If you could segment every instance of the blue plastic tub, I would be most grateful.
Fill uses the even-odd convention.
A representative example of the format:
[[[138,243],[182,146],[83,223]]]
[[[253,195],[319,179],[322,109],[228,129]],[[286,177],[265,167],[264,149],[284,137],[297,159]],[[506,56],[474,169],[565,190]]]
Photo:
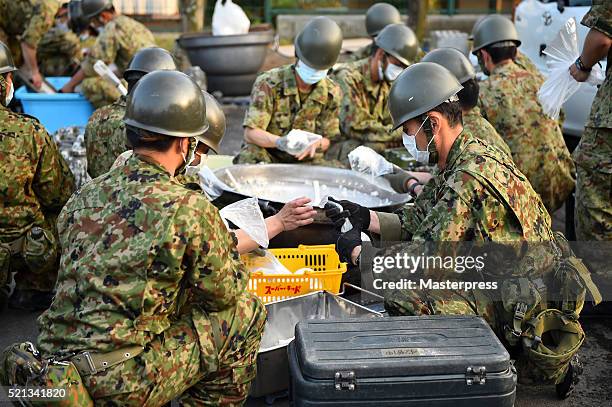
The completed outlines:
[[[85,126],[94,109],[90,102],[82,95],[77,93],[63,94],[64,93],[50,94],[42,94],[30,92],[24,85],[15,91],[15,98],[21,101],[25,113],[35,117],[43,124],[49,133],[54,133],[57,129],[68,126]],[[70,77],[50,77],[46,80],[58,90],[69,81]]]

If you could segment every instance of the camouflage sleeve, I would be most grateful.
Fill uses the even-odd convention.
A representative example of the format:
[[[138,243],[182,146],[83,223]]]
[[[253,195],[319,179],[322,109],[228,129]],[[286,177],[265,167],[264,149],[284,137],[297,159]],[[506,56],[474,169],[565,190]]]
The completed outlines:
[[[245,115],[243,126],[246,127],[256,128],[266,130],[270,122],[273,112],[273,89],[267,81],[265,75],[260,75],[255,82],[252,89],[249,107]]]
[[[53,25],[55,15],[59,7],[59,3],[55,0],[33,0],[32,17],[25,28],[24,32],[20,35],[19,39],[27,44],[31,47],[36,48],[38,44],[44,35]]]
[[[416,199],[413,205],[407,206],[398,211],[397,213],[400,219],[402,232],[402,240],[409,240],[416,234],[424,220],[432,209],[436,191],[436,179],[432,178],[424,187],[423,190]]]
[[[594,0],[591,8],[587,14],[582,18],[581,24],[590,28],[595,29],[612,38],[612,3],[608,0]]]
[[[241,260],[236,248],[236,237],[228,231],[219,214],[218,210],[199,193],[191,193],[178,212],[176,224],[186,226],[191,230],[184,257],[184,262],[187,273],[187,280],[195,296],[208,311],[220,311],[233,306],[248,284],[249,274]]]
[[[38,136],[42,139],[43,143],[36,173],[33,182],[33,189],[39,201],[46,211],[53,213],[60,211],[75,190],[75,179],[68,165],[60,153],[56,145],[43,128],[39,128]]]
[[[117,54],[119,44],[114,31],[115,30],[108,26],[112,25],[109,23],[105,29],[96,40],[94,44],[90,49],[88,54],[82,62],[81,66],[88,77],[92,77],[96,75],[93,66],[97,60],[101,60],[109,65],[115,61]]]
[[[317,119],[317,133],[325,137],[331,141],[338,141],[340,137],[340,124],[339,117],[341,97],[341,91],[337,84],[332,83],[333,88],[330,92],[330,99],[327,104],[323,107],[319,116]]]
[[[428,211],[422,214],[423,218],[413,234],[412,240],[443,241],[456,241],[473,240],[482,234],[480,223],[482,213],[481,209],[487,206],[487,200],[492,199],[478,181],[470,175],[461,172],[445,182],[448,186],[442,195]],[[496,201],[497,207],[500,204]]]
[[[343,134],[353,139],[371,142],[384,142],[389,141],[392,137],[390,131],[392,127],[382,123],[378,118],[371,114],[371,108],[366,101],[368,98],[361,83],[356,83],[355,79],[350,75],[349,71],[341,71],[338,75],[337,80],[343,93],[342,98],[342,105],[340,111],[340,125]]]

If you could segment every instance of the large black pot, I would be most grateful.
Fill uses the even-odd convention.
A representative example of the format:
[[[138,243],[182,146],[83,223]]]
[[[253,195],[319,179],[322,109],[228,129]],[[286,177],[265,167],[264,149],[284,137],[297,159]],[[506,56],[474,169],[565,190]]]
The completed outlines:
[[[264,61],[268,45],[273,41],[274,33],[269,25],[252,27],[250,32],[244,35],[214,36],[209,32],[185,34],[178,39],[179,44],[186,52],[192,64],[199,66],[205,71],[208,77],[208,88],[210,92],[220,91],[224,96],[242,96],[250,94],[251,88],[256,76]]]

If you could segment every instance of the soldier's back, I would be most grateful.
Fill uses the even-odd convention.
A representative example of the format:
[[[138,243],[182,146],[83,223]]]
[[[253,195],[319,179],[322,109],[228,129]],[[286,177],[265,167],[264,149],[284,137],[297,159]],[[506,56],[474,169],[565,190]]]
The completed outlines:
[[[512,157],[510,149],[506,143],[491,124],[481,115],[480,109],[476,106],[467,113],[463,114],[463,128],[479,139],[495,146],[507,154]]]
[[[87,171],[93,179],[107,172],[120,154],[129,149],[126,145],[127,141],[125,134],[125,126],[123,120],[126,107],[126,99],[123,97],[114,103],[98,109],[91,116],[86,127],[84,136],[87,158]]]
[[[480,106],[487,120],[492,124],[511,150],[513,159],[520,170],[527,176],[534,188],[540,195],[548,210],[552,212],[560,207],[574,187],[574,166],[558,123],[546,115],[538,99],[537,93],[542,84],[541,80],[512,62],[495,67],[490,77],[481,84],[480,99]]]

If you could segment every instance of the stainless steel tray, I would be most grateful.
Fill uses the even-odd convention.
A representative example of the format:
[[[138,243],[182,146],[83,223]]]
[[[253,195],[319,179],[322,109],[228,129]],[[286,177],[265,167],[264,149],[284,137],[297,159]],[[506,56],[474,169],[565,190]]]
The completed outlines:
[[[313,204],[318,204],[323,197],[330,196],[339,199],[345,199],[355,202],[372,209],[400,206],[408,202],[411,198],[409,194],[399,194],[392,190],[388,181],[380,177],[373,177],[349,170],[318,166],[312,166],[293,164],[251,164],[247,165],[237,165],[216,170],[215,175],[232,189],[227,191],[250,197],[256,197],[264,200],[283,204],[301,196],[311,197]]]

